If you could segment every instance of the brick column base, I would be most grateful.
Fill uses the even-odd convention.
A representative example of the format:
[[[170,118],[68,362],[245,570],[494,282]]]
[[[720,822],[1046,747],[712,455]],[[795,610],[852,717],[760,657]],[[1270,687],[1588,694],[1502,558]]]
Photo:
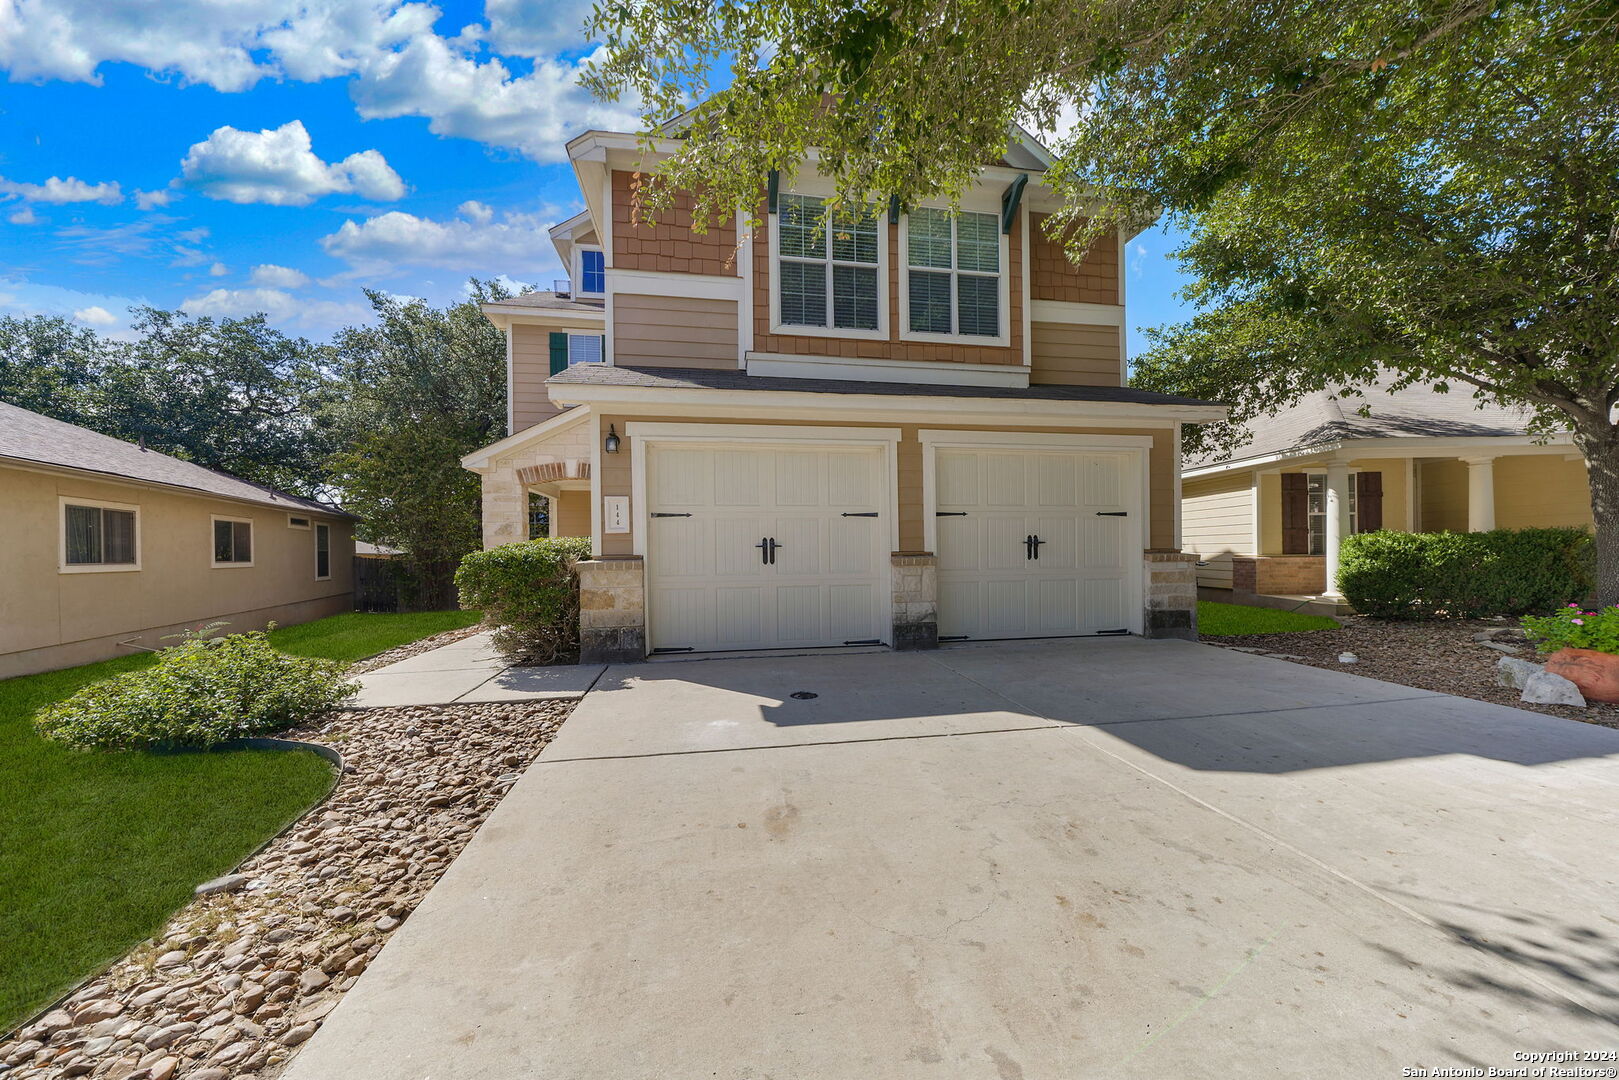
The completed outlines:
[[[930,554],[894,554],[891,558],[893,647],[901,651],[938,648],[937,598],[937,557]]]
[[[641,556],[608,556],[579,561],[575,564],[580,586],[580,664],[639,662],[646,658],[645,591],[644,566]]]
[[[1155,638],[1178,638],[1196,641],[1198,637],[1195,556],[1174,551],[1149,551],[1144,554],[1146,601],[1144,624],[1145,636]]]

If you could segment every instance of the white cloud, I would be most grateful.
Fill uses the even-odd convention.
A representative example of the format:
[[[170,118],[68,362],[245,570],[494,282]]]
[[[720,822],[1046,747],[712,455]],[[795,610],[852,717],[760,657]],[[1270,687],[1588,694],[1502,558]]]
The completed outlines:
[[[216,289],[183,301],[180,306],[183,312],[198,317],[233,318],[263,313],[270,321],[325,335],[344,325],[350,325],[365,320],[370,311],[367,305],[355,302],[300,299],[281,289],[258,287],[243,289]]]
[[[0,177],[0,194],[18,197],[27,201],[58,204],[96,202],[111,205],[121,202],[125,198],[117,181],[91,184],[71,176],[64,178],[53,176],[41,184],[10,181]]]
[[[425,117],[434,133],[513,148],[540,162],[562,160],[564,138],[587,127],[621,127],[636,121],[635,103],[599,104],[576,85],[583,63],[559,59],[557,51],[575,52],[585,44],[580,27],[590,0],[535,3],[530,0],[489,0],[490,25],[476,24],[450,38],[432,29],[442,13],[433,4],[384,0],[170,0],[160,4],[109,3],[105,0],[0,0],[0,64],[14,81],[66,80],[99,83],[102,64],[121,61],[226,92],[240,92],[267,78],[309,81],[349,77],[351,95],[362,117]],[[485,49],[485,40],[498,52],[533,58],[531,70],[519,75]]]
[[[310,280],[306,274],[293,268],[272,264],[262,264],[253,268],[250,277],[251,285],[285,289],[295,289],[306,285]]]
[[[41,219],[34,213],[32,207],[25,206],[8,216],[9,223],[20,225],[31,225],[40,223]]]
[[[457,210],[461,216],[478,224],[486,224],[493,219],[493,209],[486,204],[473,200],[469,200],[460,204]]]
[[[167,206],[175,198],[174,193],[161,189],[149,191],[138,190],[133,194],[138,208],[144,210]]]
[[[216,129],[206,140],[192,145],[181,165],[184,181],[209,197],[233,202],[303,206],[329,193],[356,193],[371,200],[390,201],[405,195],[404,183],[377,150],[361,151],[330,165],[313,153],[310,135],[300,120],[293,120],[279,128],[248,133],[227,125]]]
[[[350,220],[320,241],[325,251],[354,265],[379,270],[393,265],[442,266],[462,275],[488,276],[501,273],[557,269],[557,260],[545,228],[552,218],[542,214],[506,213],[497,222],[492,212],[483,217],[484,204],[473,203],[471,211],[465,203],[460,218],[439,221],[394,210],[359,222]]]
[[[229,269],[224,263],[215,261],[209,268],[209,275],[215,277],[220,277],[225,276],[229,273]]]
[[[118,321],[117,317],[99,305],[94,305],[84,308],[73,311],[73,319],[98,327],[105,327],[113,325]]]
[[[93,324],[116,337],[124,336],[128,330],[126,313],[128,308],[146,303],[144,299],[107,294],[88,293],[64,287],[34,282],[25,278],[0,276],[0,313],[24,316],[40,314],[68,317],[90,322],[95,311],[107,315],[112,322]]]

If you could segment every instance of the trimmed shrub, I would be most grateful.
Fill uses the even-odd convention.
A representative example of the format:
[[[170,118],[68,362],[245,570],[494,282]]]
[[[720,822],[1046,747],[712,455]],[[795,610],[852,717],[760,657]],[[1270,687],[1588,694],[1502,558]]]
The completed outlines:
[[[1581,528],[1536,528],[1472,533],[1410,533],[1383,531],[1350,535],[1342,543],[1338,586],[1358,613],[1386,619],[1456,619],[1550,613],[1573,597],[1588,596],[1595,584],[1591,534]]]
[[[90,685],[36,713],[35,724],[41,736],[78,747],[121,750],[159,747],[209,747],[232,738],[269,734],[293,726],[339,705],[358,690],[344,678],[345,665],[336,662],[288,655],[273,649],[265,632],[255,632],[210,639],[193,633],[180,645],[162,651],[153,666]]]
[[[579,646],[579,588],[574,562],[590,557],[589,538],[541,538],[468,554],[463,559],[454,577],[463,605],[484,610],[486,620],[494,624],[493,641],[498,652],[516,664],[551,664],[576,660]]]

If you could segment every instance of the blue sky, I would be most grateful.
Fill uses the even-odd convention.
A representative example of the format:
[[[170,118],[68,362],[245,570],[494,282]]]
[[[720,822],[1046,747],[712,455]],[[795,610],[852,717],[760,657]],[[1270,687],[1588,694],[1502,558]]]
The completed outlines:
[[[60,313],[114,335],[127,326],[128,305],[139,303],[221,316],[263,310],[287,330],[317,338],[366,318],[363,287],[445,302],[459,297],[469,275],[546,286],[561,274],[544,229],[582,206],[561,143],[582,129],[633,126],[633,109],[591,100],[576,84],[590,49],[581,31],[589,0],[490,0],[432,5],[391,0],[200,0],[17,0],[14,15],[0,30],[0,259],[0,313]],[[1154,230],[1132,242],[1128,263],[1132,352],[1141,345],[1136,326],[1181,318],[1180,278],[1168,258],[1176,239]]]

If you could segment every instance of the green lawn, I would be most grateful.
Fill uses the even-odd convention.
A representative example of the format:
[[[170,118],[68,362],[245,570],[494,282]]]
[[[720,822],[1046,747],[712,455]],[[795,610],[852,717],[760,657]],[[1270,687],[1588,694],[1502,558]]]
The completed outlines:
[[[0,1033],[70,986],[156,931],[169,914],[188,901],[196,884],[226,871],[324,795],[334,780],[329,763],[307,751],[217,751],[206,753],[83,753],[41,740],[31,729],[33,711],[94,681],[151,664],[150,653],[0,682],[0,878]],[[477,620],[476,612],[444,612],[420,614],[346,614],[272,632],[272,641],[287,652],[350,661]]]
[[[1331,617],[1310,615],[1290,611],[1214,602],[1198,601],[1199,632],[1204,636],[1210,637],[1303,632],[1336,628],[1339,624]]]

